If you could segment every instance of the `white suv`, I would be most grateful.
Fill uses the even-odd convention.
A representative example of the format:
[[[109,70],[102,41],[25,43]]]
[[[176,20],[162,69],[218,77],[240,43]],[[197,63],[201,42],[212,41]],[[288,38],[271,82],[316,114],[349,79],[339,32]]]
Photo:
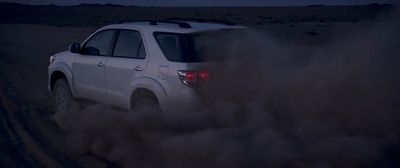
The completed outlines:
[[[175,106],[193,108],[201,102],[196,92],[196,88],[209,80],[211,75],[205,66],[216,59],[206,51],[219,46],[214,42],[217,36],[236,30],[247,29],[244,27],[227,24],[196,21],[140,21],[109,25],[98,29],[82,43],[74,43],[70,45],[69,50],[51,56],[48,71],[49,78],[48,83],[49,90],[55,94],[57,111],[67,111],[78,98],[88,99],[132,110],[142,105],[157,107],[163,111]]]

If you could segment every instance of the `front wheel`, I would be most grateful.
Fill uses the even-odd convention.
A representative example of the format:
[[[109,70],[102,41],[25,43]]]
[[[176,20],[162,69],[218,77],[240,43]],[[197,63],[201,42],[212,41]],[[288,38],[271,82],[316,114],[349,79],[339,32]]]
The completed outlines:
[[[73,96],[71,92],[70,88],[66,79],[60,79],[56,81],[54,87],[54,93],[56,104],[56,113],[63,113],[70,112],[73,108],[73,107],[77,105],[77,102]]]

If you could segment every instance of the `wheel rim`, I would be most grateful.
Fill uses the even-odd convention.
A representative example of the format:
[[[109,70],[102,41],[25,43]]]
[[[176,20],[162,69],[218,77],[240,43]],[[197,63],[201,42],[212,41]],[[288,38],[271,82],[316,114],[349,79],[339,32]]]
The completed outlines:
[[[56,103],[58,111],[59,111],[63,112],[68,110],[68,106],[70,101],[68,95],[68,94],[65,88],[61,87],[57,87],[55,91]]]
[[[136,104],[136,106],[135,104],[137,110],[150,110],[154,111],[159,109],[158,106],[158,104],[152,100],[147,98],[146,98],[139,100]]]
[[[163,116],[160,108],[159,107],[158,103],[153,100],[149,98],[142,97],[140,100],[136,101],[135,106],[133,110],[134,114],[138,116],[139,117],[135,119],[141,118],[137,122],[146,129],[159,130],[163,128]]]

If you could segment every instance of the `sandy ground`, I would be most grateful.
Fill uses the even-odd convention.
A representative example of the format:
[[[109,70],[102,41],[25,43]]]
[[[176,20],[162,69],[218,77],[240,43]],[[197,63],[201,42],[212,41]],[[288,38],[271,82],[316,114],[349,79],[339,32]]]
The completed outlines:
[[[80,41],[94,29],[88,28],[59,28],[48,26],[20,25],[1,25],[1,49],[0,51],[2,56],[0,76],[1,86],[0,96],[1,102],[1,117],[3,121],[1,127],[1,138],[2,147],[7,148],[1,151],[2,164],[6,167],[81,167],[80,159],[71,158],[65,150],[65,141],[62,133],[50,118],[54,110],[52,105],[53,101],[47,89],[47,74],[48,56],[65,49],[71,41]],[[84,162],[90,164],[90,158]]]
[[[57,52],[65,50],[70,43],[81,41],[96,29],[92,27],[74,27],[21,24],[1,24],[0,29],[0,133],[0,167],[116,167],[114,163],[108,160],[90,153],[72,154],[66,141],[66,134],[52,121],[51,117],[54,111],[53,99],[47,89],[47,69],[49,56]],[[278,23],[261,25],[264,23],[252,25],[258,30],[270,33],[280,41],[313,47],[315,45],[322,45],[328,41],[338,37],[333,35],[339,35],[350,34],[366,23],[347,21],[334,23],[326,22],[300,22],[293,24],[288,23],[282,24]],[[269,17],[262,20],[269,23]]]

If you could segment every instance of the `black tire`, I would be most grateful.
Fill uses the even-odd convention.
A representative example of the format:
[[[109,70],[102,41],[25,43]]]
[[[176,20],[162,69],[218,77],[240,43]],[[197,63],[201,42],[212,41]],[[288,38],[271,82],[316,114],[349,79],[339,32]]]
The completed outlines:
[[[155,95],[149,91],[141,90],[139,91],[138,91],[134,94],[132,102],[132,111],[147,111],[160,112],[160,109],[158,101]]]
[[[163,121],[164,116],[159,105],[157,97],[151,92],[147,90],[139,90],[134,93],[132,100],[131,115],[135,116],[132,121],[136,123],[139,126],[145,129],[156,131],[160,131],[165,128]]]
[[[78,104],[71,92],[70,88],[66,79],[59,79],[55,82],[54,86],[53,91],[55,97],[56,109],[56,113],[63,113],[70,112],[73,108],[77,106]]]

